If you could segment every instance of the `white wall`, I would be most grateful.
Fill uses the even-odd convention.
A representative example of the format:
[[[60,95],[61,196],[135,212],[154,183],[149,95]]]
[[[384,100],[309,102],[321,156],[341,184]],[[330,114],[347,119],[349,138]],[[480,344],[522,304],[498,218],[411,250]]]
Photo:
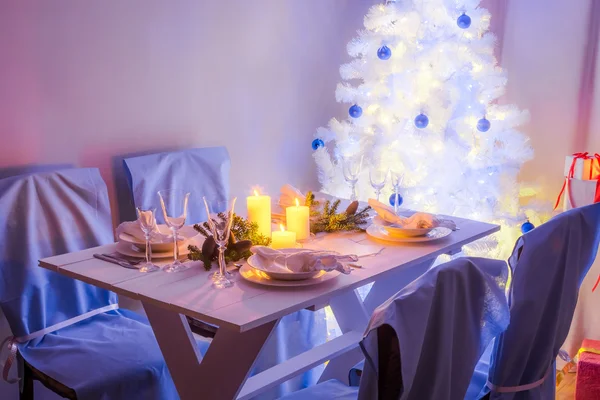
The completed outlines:
[[[307,188],[316,184],[311,145],[313,131],[334,115],[345,115],[344,106],[335,103],[334,90],[339,78],[338,67],[346,59],[345,46],[360,26],[364,15],[374,0],[297,1],[269,0],[131,0],[125,1],[31,0],[4,0],[0,7],[0,167],[33,163],[71,162],[77,165],[99,167],[114,199],[112,180],[112,157],[138,151],[221,145],[228,146],[232,160],[231,186],[235,194],[242,195],[253,185],[261,185],[274,195],[285,182]],[[17,389],[0,383],[0,399],[16,398]],[[0,326],[0,339],[9,333]]]

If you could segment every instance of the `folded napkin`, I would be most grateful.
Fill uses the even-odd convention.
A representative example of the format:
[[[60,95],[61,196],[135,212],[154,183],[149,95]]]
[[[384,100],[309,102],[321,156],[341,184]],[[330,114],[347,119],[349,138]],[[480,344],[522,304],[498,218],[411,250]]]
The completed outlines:
[[[140,241],[145,241],[145,235],[140,226],[138,220],[134,221],[127,221],[122,223],[117,227],[116,232],[118,237],[123,233],[131,236]],[[150,236],[151,242],[154,243],[167,243],[172,241],[172,237],[170,235],[166,235],[160,232],[156,226]]]
[[[291,206],[296,205],[295,199],[298,199],[299,205],[304,205],[306,200],[305,196],[301,191],[294,187],[286,183],[280,190],[281,194],[279,200],[279,205],[284,208]]]
[[[368,203],[384,221],[405,229],[425,229],[439,227],[446,227],[453,230],[456,230],[456,225],[453,220],[442,219],[432,214],[421,212],[417,212],[409,217],[403,217],[395,214],[394,209],[391,207],[374,199],[369,199]]]
[[[291,272],[296,273],[318,271],[331,271],[336,270],[349,275],[351,268],[343,264],[347,262],[356,262],[359,258],[354,255],[340,255],[336,253],[324,251],[318,251],[306,249],[294,249],[294,252],[285,252],[267,247],[263,246],[253,246],[250,250],[257,256],[262,258],[265,264],[271,265],[273,272]]]

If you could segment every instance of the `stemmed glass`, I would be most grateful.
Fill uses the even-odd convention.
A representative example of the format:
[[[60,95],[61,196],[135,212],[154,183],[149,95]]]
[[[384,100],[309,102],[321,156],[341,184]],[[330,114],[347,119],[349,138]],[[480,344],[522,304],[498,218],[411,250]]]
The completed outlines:
[[[188,269],[190,266],[179,261],[178,234],[178,230],[184,226],[187,214],[188,201],[190,193],[182,190],[172,189],[164,190],[158,192],[165,222],[172,232],[174,246],[173,251],[174,257],[173,262],[164,268],[164,272],[176,272]]]
[[[357,200],[356,188],[356,184],[358,181],[358,177],[361,171],[362,167],[363,156],[342,157],[342,166],[344,178],[350,186],[352,191],[350,200],[353,201]]]
[[[374,190],[375,190],[377,202],[380,198],[381,191],[385,186],[386,181],[389,169],[376,166],[373,166],[369,171],[369,175],[370,183]]]
[[[399,203],[398,199],[400,198],[400,191],[401,185],[403,181],[403,174],[399,172],[395,171],[391,171],[391,180],[392,186],[394,190],[395,199],[394,204],[394,210],[395,214],[398,214]]]
[[[139,271],[145,273],[154,272],[160,269],[158,266],[152,263],[151,239],[151,235],[156,228],[155,209],[153,208],[148,208],[136,207],[139,225],[145,236],[145,255],[146,261],[144,265],[138,269]]]
[[[226,271],[226,264],[224,255],[229,238],[233,218],[235,203],[237,198],[232,198],[229,202],[219,201],[212,202],[212,208],[205,196],[203,198],[206,209],[208,218],[208,224],[216,244],[217,244],[219,253],[218,258],[219,270],[212,275],[213,283],[214,287],[219,289],[226,288],[233,286],[233,282],[227,277],[232,275]],[[227,211],[215,215],[215,210],[219,211],[225,210]],[[211,208],[213,209],[211,213]]]

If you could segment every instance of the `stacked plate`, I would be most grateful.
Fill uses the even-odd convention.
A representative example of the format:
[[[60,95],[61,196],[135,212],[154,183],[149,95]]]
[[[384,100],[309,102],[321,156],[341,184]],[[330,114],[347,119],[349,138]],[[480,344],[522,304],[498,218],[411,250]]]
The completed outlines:
[[[441,239],[451,234],[452,230],[446,227],[418,228],[407,228],[387,222],[377,215],[373,220],[373,224],[370,225],[367,230],[367,234],[377,239],[393,242],[427,242]]]
[[[141,231],[133,235],[123,231],[118,234],[118,240],[117,251],[122,254],[128,256],[141,258],[145,257],[145,240]],[[152,258],[166,258],[173,257],[173,238],[171,230],[165,225],[157,225],[158,232],[152,236],[151,242]],[[189,254],[188,245],[191,239],[199,234],[192,226],[184,226],[178,232],[178,238],[179,256]]]
[[[294,272],[288,269],[285,264],[285,260],[283,259],[272,262],[267,261],[262,257],[255,254],[250,257],[245,265],[240,268],[240,275],[246,280],[268,286],[307,286],[323,282],[334,278],[341,273],[337,271],[332,271],[328,272],[324,271]],[[298,249],[281,249],[280,251],[285,254],[298,252]]]

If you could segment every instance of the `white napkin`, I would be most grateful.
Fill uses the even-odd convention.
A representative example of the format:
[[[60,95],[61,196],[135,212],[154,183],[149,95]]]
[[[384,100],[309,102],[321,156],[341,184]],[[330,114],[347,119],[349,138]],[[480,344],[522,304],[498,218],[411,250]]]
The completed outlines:
[[[306,200],[305,196],[301,191],[294,187],[286,183],[280,190],[281,194],[279,200],[279,205],[284,208],[291,206],[296,205],[295,199],[298,199],[299,205],[304,205]]]
[[[136,239],[140,241],[145,241],[145,237],[144,233],[141,228],[138,221],[127,221],[122,223],[116,228],[117,238],[123,233],[131,236]],[[167,243],[172,241],[172,237],[161,233],[156,226],[150,236],[152,243]]]
[[[421,212],[417,212],[409,217],[404,217],[396,215],[393,208],[374,199],[369,199],[368,203],[384,221],[398,226],[405,229],[425,229],[439,227],[446,227],[453,230],[456,230],[456,224],[451,220],[438,218],[438,217],[432,214]]]
[[[330,271],[337,270],[345,274],[350,274],[351,268],[343,264],[346,262],[355,262],[359,259],[354,255],[341,255],[331,252],[310,250],[306,249],[293,249],[297,250],[291,253],[278,250],[263,246],[253,246],[250,250],[257,256],[262,258],[265,264],[270,264],[274,269],[285,270],[282,272],[292,272],[297,273],[302,272],[321,271],[319,270]],[[285,268],[280,268],[276,263],[285,265]]]

